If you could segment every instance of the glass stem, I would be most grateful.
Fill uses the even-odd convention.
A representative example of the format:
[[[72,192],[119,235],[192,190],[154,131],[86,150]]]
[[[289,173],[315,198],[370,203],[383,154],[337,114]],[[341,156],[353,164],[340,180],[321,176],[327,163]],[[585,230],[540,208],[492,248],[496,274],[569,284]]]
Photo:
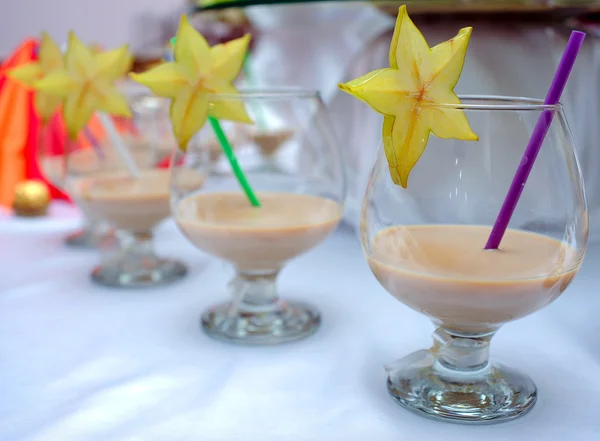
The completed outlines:
[[[148,255],[154,255],[153,238],[152,232],[130,232],[129,235],[130,238],[128,242],[130,252],[143,256]]]
[[[250,272],[237,270],[236,275],[229,284],[229,286],[233,299],[232,309],[241,313],[257,313],[275,311],[278,307],[278,303],[279,299],[276,287],[276,279],[279,273],[279,269],[272,271],[254,271]]]
[[[119,259],[125,267],[150,267],[154,265],[157,258],[154,249],[152,232],[132,232],[118,231],[117,235],[119,242]]]
[[[432,351],[436,357],[436,366],[442,370],[451,371],[455,373],[465,372],[472,373],[479,371],[485,371],[489,365],[489,346],[494,333],[492,332],[486,334],[472,335],[459,335],[443,328],[439,328],[433,333],[434,343]]]

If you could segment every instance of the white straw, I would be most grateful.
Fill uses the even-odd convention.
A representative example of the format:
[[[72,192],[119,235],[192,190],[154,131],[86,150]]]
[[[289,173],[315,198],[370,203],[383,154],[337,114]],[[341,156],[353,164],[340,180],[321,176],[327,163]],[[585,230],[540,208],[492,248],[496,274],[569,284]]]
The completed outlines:
[[[98,113],[98,115],[100,122],[107,134],[112,144],[121,158],[126,168],[133,178],[138,179],[140,178],[140,176],[138,168],[130,154],[122,139],[119,135],[111,119],[105,113]]]

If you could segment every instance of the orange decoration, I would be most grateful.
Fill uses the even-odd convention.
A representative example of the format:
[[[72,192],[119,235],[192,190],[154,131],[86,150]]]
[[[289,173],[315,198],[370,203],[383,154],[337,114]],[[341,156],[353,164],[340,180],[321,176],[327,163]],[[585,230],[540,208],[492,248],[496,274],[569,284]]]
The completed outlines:
[[[30,135],[30,119],[32,112],[32,93],[15,81],[7,78],[5,74],[6,70],[29,62],[34,59],[34,52],[38,42],[34,40],[26,40],[12,56],[7,59],[0,69],[0,204],[10,207],[13,201],[15,185],[20,182],[28,179],[26,172],[26,155],[27,146]]]

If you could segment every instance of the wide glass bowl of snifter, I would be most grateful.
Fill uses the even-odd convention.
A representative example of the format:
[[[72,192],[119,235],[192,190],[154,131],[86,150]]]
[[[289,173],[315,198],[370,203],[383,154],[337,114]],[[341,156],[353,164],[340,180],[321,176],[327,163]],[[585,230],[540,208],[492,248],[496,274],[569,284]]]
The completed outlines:
[[[233,268],[235,275],[228,285],[230,300],[214,306],[202,314],[201,327],[210,336],[227,342],[255,345],[277,344],[296,340],[314,334],[320,323],[320,314],[316,308],[301,301],[280,299],[276,284],[278,275],[289,262],[319,245],[338,225],[342,217],[346,186],[340,149],[336,141],[323,104],[317,92],[288,90],[245,92],[233,95],[214,94],[209,102],[227,106],[244,106],[254,122],[250,124],[223,122],[223,131],[234,149],[236,161],[261,206],[254,206],[243,190],[226,156],[213,154],[221,148],[212,126],[207,123],[189,145],[185,154],[177,150],[173,159],[171,187],[173,217],[182,232],[198,249],[225,262]],[[192,189],[185,185],[190,173],[204,177],[202,185]]]
[[[90,147],[69,140],[66,158],[66,181],[69,192],[91,217],[114,227],[118,246],[104,251],[101,263],[92,270],[91,279],[103,286],[137,288],[168,284],[181,279],[187,272],[186,266],[177,260],[156,255],[153,244],[153,232],[158,225],[170,216],[169,167],[169,157],[175,143],[169,125],[161,125],[167,118],[169,104],[167,100],[146,94],[136,94],[127,97],[131,110],[132,118],[112,121],[113,130],[108,130],[107,142]]]
[[[430,137],[428,145],[412,172],[406,189],[392,183],[383,147],[379,151],[364,199],[361,222],[361,238],[368,264],[380,284],[399,301],[429,317],[436,327],[432,348],[408,356],[389,366],[388,389],[394,400],[406,408],[425,416],[464,423],[490,423],[516,418],[531,409],[537,398],[537,388],[530,378],[513,369],[489,360],[489,342],[502,325],[535,312],[547,306],[563,293],[578,272],[586,249],[588,230],[588,219],[584,189],[570,131],[561,105],[551,106],[532,99],[478,96],[461,98],[462,104],[430,104],[443,107],[445,112],[465,112],[473,130],[480,137],[478,142]],[[533,130],[542,112],[551,113],[554,118],[499,249],[485,250],[486,242]]]

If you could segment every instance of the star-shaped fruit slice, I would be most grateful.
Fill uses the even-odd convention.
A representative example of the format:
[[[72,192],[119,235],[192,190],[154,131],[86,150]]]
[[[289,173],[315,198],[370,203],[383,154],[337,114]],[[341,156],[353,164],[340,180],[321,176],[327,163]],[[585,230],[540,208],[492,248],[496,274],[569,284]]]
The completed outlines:
[[[127,100],[118,90],[115,84],[116,80],[124,76],[129,69],[133,58],[127,46],[104,52],[96,52],[81,42],[74,33],[70,31],[64,66],[54,69],[33,85],[36,90],[58,97],[63,101],[63,116],[66,124],[69,137],[74,140],[89,121],[93,114],[98,111],[117,116],[131,116]]]
[[[30,87],[34,87],[35,83],[42,79],[49,73],[57,69],[61,69],[64,65],[62,53],[58,45],[45,31],[41,35],[38,53],[38,60],[13,69],[8,74],[10,77]],[[34,105],[37,113],[44,125],[48,122],[61,104],[61,98],[54,95],[41,92],[37,92],[34,97]]]
[[[242,67],[250,39],[250,34],[224,44],[220,44],[210,47],[202,35],[191,26],[186,17],[182,15],[174,47],[174,62],[163,63],[142,74],[130,74],[134,80],[146,86],[156,95],[172,99],[170,113],[173,130],[180,147],[184,150],[190,140],[204,125],[208,117],[245,123],[252,123],[242,102],[236,99],[212,101],[211,94],[234,94],[239,93],[232,84]]]
[[[368,104],[375,110],[384,115],[383,132],[383,142],[391,176],[395,184],[407,187],[409,174],[418,161],[425,149],[431,132],[439,138],[478,141],[477,135],[473,132],[463,111],[450,106],[445,108],[439,104],[461,104],[454,90],[462,71],[472,27],[462,28],[455,37],[432,48],[429,47],[424,37],[409,17],[404,4],[399,10],[389,55],[390,68],[380,69],[344,84],[339,84],[340,88]]]

